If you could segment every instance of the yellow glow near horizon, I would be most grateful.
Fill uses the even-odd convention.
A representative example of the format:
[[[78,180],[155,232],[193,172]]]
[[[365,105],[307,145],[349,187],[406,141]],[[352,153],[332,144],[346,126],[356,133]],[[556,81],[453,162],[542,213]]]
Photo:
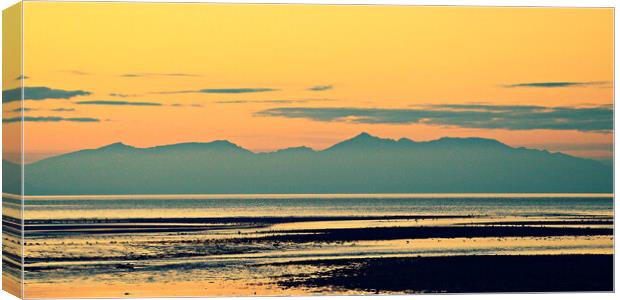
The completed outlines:
[[[93,94],[64,100],[25,101],[31,116],[92,117],[102,119],[97,123],[61,122],[28,122],[25,126],[25,147],[32,155],[92,148],[119,141],[141,147],[191,141],[229,140],[254,151],[265,151],[300,145],[321,149],[363,131],[384,137],[426,140],[447,136],[477,136],[497,139],[514,146],[527,146],[564,151],[582,156],[610,157],[612,134],[569,130],[527,130],[477,129],[416,124],[365,124],[254,116],[257,111],[275,107],[409,108],[413,105],[481,103],[500,105],[579,106],[613,104],[613,86],[580,86],[557,88],[504,88],[506,84],[530,82],[613,82],[613,9],[460,7],[191,4],[143,3],[81,3],[25,2],[25,60],[26,86],[44,86],[67,90],[85,90]],[[207,88],[272,88],[278,91],[240,94],[160,93],[164,92],[197,90]],[[80,100],[105,100],[161,102],[161,107],[75,105]],[[236,100],[303,100],[308,102],[225,104],[217,102]],[[332,85],[333,89],[322,91],[308,91],[309,86]],[[57,108],[72,108],[76,111],[51,112]],[[114,97],[111,93],[124,94],[129,97]],[[126,77],[122,74],[143,74],[136,77]]]

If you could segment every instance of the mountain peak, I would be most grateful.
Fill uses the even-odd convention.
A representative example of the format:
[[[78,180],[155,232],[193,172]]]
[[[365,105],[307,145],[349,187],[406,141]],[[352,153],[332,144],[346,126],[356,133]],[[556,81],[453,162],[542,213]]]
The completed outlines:
[[[116,142],[99,148],[96,150],[115,150],[130,149],[134,149],[134,147],[127,145],[121,142]]]
[[[366,132],[361,132],[361,133],[355,136],[354,137],[344,141],[342,142],[351,141],[391,141],[393,140],[381,138],[377,136],[372,135]]]
[[[354,139],[357,138],[378,138],[374,136],[373,136],[370,134],[366,132],[363,132],[359,133],[356,137],[355,135]]]
[[[381,137],[370,134],[367,132],[362,132],[352,138],[349,139],[344,141],[343,142],[356,140],[354,141],[370,141],[381,142],[379,141],[388,142],[394,142],[394,140],[387,138],[381,138]]]
[[[386,139],[374,136],[366,132],[362,132],[354,137],[343,141],[334,145],[326,150],[344,148],[353,147],[357,148],[364,147],[369,147],[387,145],[395,144],[397,142],[390,139]]]

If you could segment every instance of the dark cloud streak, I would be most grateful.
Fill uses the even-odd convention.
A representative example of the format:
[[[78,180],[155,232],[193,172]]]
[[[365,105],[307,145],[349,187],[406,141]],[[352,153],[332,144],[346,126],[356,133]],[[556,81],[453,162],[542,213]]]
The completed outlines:
[[[307,90],[312,91],[324,91],[333,89],[333,86],[331,85],[316,85],[318,86],[313,86],[307,89]]]
[[[611,82],[603,81],[581,82],[563,82],[557,81],[559,82],[538,82],[520,83],[504,85],[504,87],[511,88],[553,88],[572,87],[576,87],[583,86],[581,87],[590,86],[598,86],[607,85]]]
[[[278,89],[268,88],[220,88],[216,89],[206,89],[194,90],[178,91],[162,92],[158,92],[158,94],[173,94],[194,93],[218,94],[233,94],[254,93],[269,92],[278,91]]]
[[[129,106],[159,106],[163,105],[161,103],[151,102],[135,102],[123,101],[103,100],[91,100],[87,101],[79,101],[75,102],[76,104],[81,105],[108,105]]]
[[[201,104],[196,103],[192,104],[185,104],[177,103],[174,103],[169,105],[169,106],[174,107],[189,107],[200,108],[204,106]]]
[[[81,117],[73,118],[67,118],[55,116],[35,117],[25,116],[23,119],[24,122],[100,122],[100,120],[96,118]],[[2,123],[14,123],[23,121],[21,117],[15,117],[11,118],[4,118]]]
[[[255,116],[272,117],[300,118],[326,122],[341,122],[371,124],[423,124],[443,126],[453,126],[469,128],[523,130],[545,129],[556,130],[601,131],[607,132],[613,129],[613,109],[607,106],[597,107],[553,107],[531,106],[456,105],[434,105],[426,108],[410,109],[354,108],[295,108],[289,107],[268,109],[256,113]],[[460,106],[459,110],[453,109]]]
[[[23,112],[32,111],[36,111],[37,109],[30,108],[24,107],[23,109],[20,107],[13,109],[7,111],[10,112],[20,112],[25,111]]]
[[[24,100],[34,100],[57,99],[68,99],[77,96],[84,96],[92,94],[88,91],[78,90],[69,90],[53,89],[46,87],[23,87],[24,96]],[[2,102],[5,103],[19,101],[22,99],[22,88],[14,88],[16,89],[4,90],[2,92]]]
[[[321,102],[334,101],[330,99],[282,99],[280,100],[226,100],[216,101],[213,103],[224,104],[246,104],[250,103],[263,104],[287,104],[300,103],[317,102]]]

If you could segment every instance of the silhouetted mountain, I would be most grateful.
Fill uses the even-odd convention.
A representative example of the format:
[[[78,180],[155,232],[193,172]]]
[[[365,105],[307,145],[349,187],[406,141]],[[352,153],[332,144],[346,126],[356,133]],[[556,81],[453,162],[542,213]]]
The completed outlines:
[[[305,146],[301,146],[299,147],[294,147],[282,149],[272,152],[268,153],[271,154],[300,154],[315,153],[315,151],[311,148]]]
[[[198,151],[213,151],[233,153],[250,153],[250,151],[242,148],[237,145],[225,140],[218,140],[213,142],[205,143],[186,143],[176,144],[170,145],[158,146],[151,148],[145,149],[152,152],[180,151],[187,151],[191,152]]]
[[[357,149],[377,147],[386,147],[393,146],[398,144],[398,142],[390,139],[384,139],[377,137],[371,135],[365,132],[364,132],[350,139],[341,142],[336,144],[326,150],[351,149]]]
[[[495,140],[479,138],[444,138],[427,142],[417,142],[403,138],[398,140],[384,139],[364,133],[322,151],[315,151],[306,147],[289,148],[269,153],[254,153],[227,141],[216,141],[208,143],[187,143],[147,148],[137,148],[118,143],[96,149],[80,151],[47,159],[25,166],[26,195],[77,194],[146,194],[307,193],[489,193],[511,192],[526,193],[612,192],[613,168],[596,161],[546,151],[510,147]]]

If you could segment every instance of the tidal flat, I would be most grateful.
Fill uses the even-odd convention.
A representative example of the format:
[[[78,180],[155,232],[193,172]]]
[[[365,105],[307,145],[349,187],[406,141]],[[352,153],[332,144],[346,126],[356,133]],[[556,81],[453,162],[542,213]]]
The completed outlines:
[[[213,199],[180,199],[166,202],[147,199],[61,200],[38,199],[26,203],[24,237],[25,297],[94,297],[266,295],[312,295],[494,292],[609,291],[613,289],[613,201],[611,197],[507,197],[419,198],[414,195],[398,198],[357,198],[353,194],[349,198]],[[9,208],[5,208],[3,263],[6,268],[22,258],[11,245],[18,241],[19,218]]]

